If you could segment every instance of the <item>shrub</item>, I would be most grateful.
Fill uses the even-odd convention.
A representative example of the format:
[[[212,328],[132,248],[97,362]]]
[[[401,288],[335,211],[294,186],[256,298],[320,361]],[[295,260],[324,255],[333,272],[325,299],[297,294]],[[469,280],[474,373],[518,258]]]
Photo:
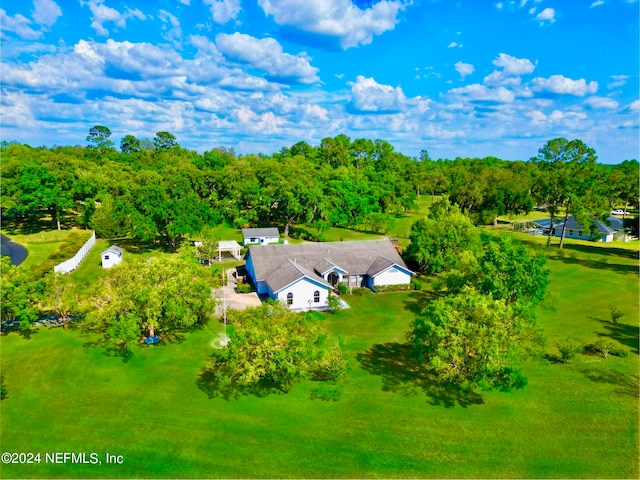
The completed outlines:
[[[252,284],[250,283],[246,283],[238,281],[236,285],[236,289],[237,293],[250,293],[254,291],[255,291]]]
[[[328,300],[327,298],[327,303],[332,313],[334,314],[338,313],[341,309],[342,308],[340,299],[338,296],[334,295],[329,295]]]
[[[610,355],[619,357],[624,358],[628,357],[629,353],[627,349],[619,348],[612,342],[603,338],[599,338],[595,343],[586,345],[585,348],[585,352],[598,355],[603,358],[607,358],[609,354]]]
[[[422,281],[421,283],[418,279],[412,278],[411,282],[414,290],[422,290]]]
[[[414,285],[410,283],[411,284],[389,285],[379,286],[375,287],[375,291],[379,293],[386,292],[405,291],[414,289]]]
[[[339,284],[338,285],[338,291],[340,295],[343,295],[347,293],[348,289],[347,285],[342,283],[341,283]]]
[[[579,353],[582,348],[578,340],[569,336],[556,343],[556,347],[560,353],[560,361],[563,363],[569,363],[573,360],[577,353]]]
[[[352,288],[351,293],[352,295],[361,296],[368,294],[371,291],[367,288],[359,287],[354,287],[356,288]]]

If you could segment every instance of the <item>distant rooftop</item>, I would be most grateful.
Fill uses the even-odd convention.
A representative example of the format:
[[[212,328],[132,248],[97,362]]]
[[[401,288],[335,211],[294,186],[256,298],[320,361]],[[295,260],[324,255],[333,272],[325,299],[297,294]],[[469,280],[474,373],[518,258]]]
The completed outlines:
[[[246,228],[242,229],[242,234],[244,238],[270,237],[280,237],[279,230],[275,227],[268,227],[266,228]]]

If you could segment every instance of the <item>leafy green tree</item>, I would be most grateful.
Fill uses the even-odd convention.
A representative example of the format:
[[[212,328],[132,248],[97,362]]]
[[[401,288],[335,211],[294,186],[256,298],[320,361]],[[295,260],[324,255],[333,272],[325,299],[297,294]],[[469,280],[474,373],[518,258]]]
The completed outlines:
[[[611,167],[603,180],[603,185],[607,185],[609,197],[609,207],[614,208],[620,200],[624,205],[624,211],[626,212],[629,205],[633,205],[635,209],[638,208],[638,201],[640,194],[640,190],[638,187],[638,179],[640,175],[640,167],[637,160],[626,160],[619,165]],[[626,213],[622,217],[626,219]]]
[[[523,388],[528,382],[521,370],[522,363],[533,350],[538,338],[529,318],[516,307],[467,287],[458,294],[433,300],[412,323],[408,337],[420,362],[438,376],[439,381],[470,389],[477,387],[487,390],[495,388],[504,391]]]
[[[43,301],[45,309],[60,317],[64,328],[73,314],[79,314],[82,307],[77,288],[68,277],[62,274],[55,273],[49,274],[44,277],[46,285],[46,294]]]
[[[262,191],[263,201],[260,214],[265,224],[274,222],[284,224],[284,237],[288,236],[290,227],[295,224],[309,222],[313,219],[319,204],[321,193],[318,183],[315,178],[312,165],[308,162],[303,161],[300,157],[288,158],[281,161],[265,161],[260,166],[256,176],[264,187]]]
[[[17,211],[25,215],[37,215],[39,211],[46,209],[50,215],[54,226],[61,230],[60,218],[64,210],[73,207],[74,183],[73,177],[64,175],[64,172],[54,172],[45,165],[40,165],[29,162],[19,168],[18,176],[12,184],[11,194],[14,200],[14,206]]]
[[[150,336],[159,335],[169,340],[175,337],[179,330],[206,323],[215,304],[211,296],[211,288],[194,256],[190,258],[183,255],[119,265],[110,269],[106,283],[94,297],[94,311],[90,319],[93,327],[103,332],[106,343],[114,349],[124,352],[130,351],[132,347],[141,343],[146,333]]]
[[[411,242],[407,250],[407,255],[417,263],[422,272],[435,274],[455,268],[460,258],[460,254],[465,251],[475,252],[480,249],[480,232],[472,223],[468,216],[464,215],[456,205],[450,205],[447,198],[443,202],[434,204],[429,217],[415,222],[411,227],[410,238]]]
[[[122,153],[129,154],[134,153],[138,153],[142,151],[141,141],[132,135],[127,135],[121,139],[121,144],[120,146]]]
[[[475,256],[461,255],[457,268],[443,274],[439,282],[447,287],[448,293],[457,293],[466,287],[474,287],[481,293],[490,295],[497,300],[503,300],[508,304],[520,303],[524,307],[534,307],[544,300],[546,296],[546,289],[549,282],[549,270],[545,268],[546,257],[542,255],[531,256],[526,248],[508,237],[483,234],[481,238],[482,242],[482,248]]]
[[[91,216],[90,223],[91,228],[95,231],[98,236],[102,238],[114,238],[126,235],[126,228],[122,214],[117,208],[111,195],[107,194],[103,196],[102,200]]]
[[[564,138],[557,138],[547,142],[539,151],[538,157],[532,159],[539,169],[534,191],[541,202],[546,204],[553,223],[560,207],[564,207],[564,219],[559,248],[563,248],[567,222],[570,215],[574,215],[578,221],[588,229],[593,223],[591,216],[594,212],[602,213],[602,204],[605,199],[600,193],[601,182],[598,182],[595,151],[578,139],[569,141]],[[552,240],[549,235],[547,245]]]
[[[216,236],[210,229],[206,228],[201,232],[201,245],[197,246],[197,251],[198,255],[201,260],[205,260],[211,265],[213,261],[218,257],[219,251],[219,240]]]
[[[155,137],[153,139],[153,145],[156,150],[168,150],[174,148],[179,147],[175,136],[169,132],[161,131],[156,133]]]
[[[274,389],[286,392],[296,383],[306,379],[319,379],[336,382],[341,379],[347,366],[340,348],[336,348],[337,342],[330,340],[324,330],[323,318],[315,312],[295,313],[278,303],[268,302],[257,308],[240,311],[231,310],[229,314],[230,332],[230,341],[225,347],[214,352],[206,368],[206,372],[220,394],[230,396],[257,389]]]
[[[0,259],[0,315],[3,320],[14,319],[20,322],[22,328],[26,328],[37,319],[41,309],[41,305],[45,296],[46,288],[45,281],[39,278],[26,268],[12,265],[9,257],[3,255]]]
[[[113,141],[108,138],[111,136],[111,130],[105,126],[97,125],[90,128],[89,133],[85,140],[89,143],[88,148],[94,148],[103,153],[109,150],[113,150],[114,145]]]

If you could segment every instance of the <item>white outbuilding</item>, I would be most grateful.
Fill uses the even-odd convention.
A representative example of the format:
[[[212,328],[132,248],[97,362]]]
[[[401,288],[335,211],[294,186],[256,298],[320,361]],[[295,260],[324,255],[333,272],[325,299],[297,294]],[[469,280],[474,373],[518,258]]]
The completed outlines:
[[[101,253],[102,263],[101,263],[103,268],[110,268],[122,262],[123,250],[121,247],[115,246],[111,246]]]

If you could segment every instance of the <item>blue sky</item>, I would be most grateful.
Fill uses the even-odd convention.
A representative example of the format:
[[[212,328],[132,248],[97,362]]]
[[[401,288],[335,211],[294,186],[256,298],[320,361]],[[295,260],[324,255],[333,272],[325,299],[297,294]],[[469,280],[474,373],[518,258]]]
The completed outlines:
[[[272,153],[302,140],[317,146],[322,138],[344,133],[353,138],[387,139],[402,153],[416,157],[423,148],[434,158],[497,156],[506,159],[530,159],[546,141],[554,137],[579,138],[595,149],[604,164],[639,157],[639,5],[637,0],[460,0],[52,0],[3,1],[0,15],[2,49],[1,95],[1,138],[35,145],[81,145],[93,124],[109,126],[116,146],[125,134],[151,139],[157,131],[171,131],[182,146],[202,152],[218,146],[233,147],[240,153]]]

